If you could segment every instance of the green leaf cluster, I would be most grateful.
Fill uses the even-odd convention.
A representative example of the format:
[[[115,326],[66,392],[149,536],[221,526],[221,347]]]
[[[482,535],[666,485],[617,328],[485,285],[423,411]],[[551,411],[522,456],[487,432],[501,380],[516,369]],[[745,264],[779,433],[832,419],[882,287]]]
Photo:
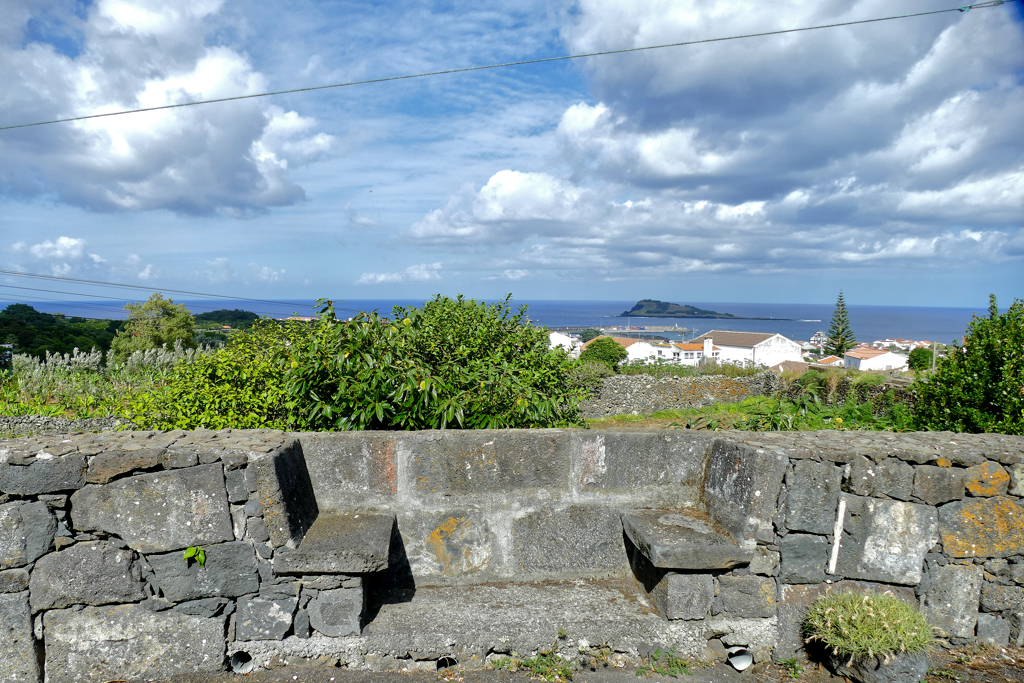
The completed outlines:
[[[512,315],[509,298],[498,304],[438,296],[420,308],[395,307],[391,318],[362,313],[347,321],[337,321],[332,301],[321,300],[319,317],[311,323],[258,321],[251,329],[234,335],[226,347],[186,367],[176,368],[165,387],[136,398],[130,419],[144,428],[266,428],[314,430],[554,427],[583,425],[578,406],[586,391],[568,383],[572,362],[563,350],[551,349],[545,330],[531,326],[523,308]]]
[[[172,299],[164,299],[160,293],[153,293],[146,302],[135,304],[127,303],[124,309],[128,311],[127,322],[118,331],[111,344],[114,363],[122,363],[135,351],[159,348],[165,345],[172,349],[177,341],[184,348],[195,348],[195,320],[184,304],[174,304]]]
[[[989,317],[974,317],[968,326],[964,346],[953,343],[945,357],[939,360],[935,372],[915,384],[919,397],[916,413],[918,429],[982,433],[1024,434],[1024,301],[1016,300],[1005,313],[1000,314],[994,294],[990,298]]]
[[[928,370],[931,366],[933,353],[930,348],[919,347],[912,350],[908,356],[908,369],[915,371]]]
[[[934,643],[933,629],[917,609],[888,593],[864,593],[835,591],[816,601],[809,609],[803,625],[805,640],[808,644],[819,644],[834,655],[851,661],[875,658],[888,662],[894,655],[927,651]]]
[[[206,554],[203,548],[195,546],[188,546],[183,553],[183,558],[187,564],[191,560],[196,561],[202,568],[205,564]]]
[[[592,341],[582,353],[578,359],[582,362],[601,362],[613,370],[617,369],[620,363],[628,357],[628,352],[621,344],[610,337],[598,337]]]

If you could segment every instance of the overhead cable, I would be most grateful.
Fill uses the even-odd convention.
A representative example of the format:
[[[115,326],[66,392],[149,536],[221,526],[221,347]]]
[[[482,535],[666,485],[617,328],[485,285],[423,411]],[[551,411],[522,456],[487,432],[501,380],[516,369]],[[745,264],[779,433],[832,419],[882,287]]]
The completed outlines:
[[[309,304],[281,301],[266,300],[217,294],[212,294],[156,287],[107,282],[31,273],[20,272],[0,269],[0,275],[33,278],[85,284],[108,287],[133,289],[151,291],[157,290],[161,292],[198,296],[215,299],[234,300],[275,305],[288,305],[307,308]]]
[[[346,87],[503,68],[661,49],[802,32],[910,18],[953,12],[965,12],[971,9],[994,7],[1018,0],[991,0],[960,7],[805,27],[678,42],[665,44],[618,49],[475,66],[331,84],[187,102],[27,123],[0,126],[0,131],[139,113],[258,98]]]

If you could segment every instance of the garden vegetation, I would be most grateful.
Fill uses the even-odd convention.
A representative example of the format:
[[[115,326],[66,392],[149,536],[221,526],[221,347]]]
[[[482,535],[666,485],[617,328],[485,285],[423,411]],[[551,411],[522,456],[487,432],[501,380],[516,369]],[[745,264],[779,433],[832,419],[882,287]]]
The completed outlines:
[[[129,320],[109,335],[114,351],[105,355],[96,343],[92,351],[28,354],[20,344],[11,369],[0,371],[0,414],[127,418],[141,428],[265,428],[315,430],[543,427],[584,426],[579,406],[613,374],[647,374],[658,378],[706,374],[753,375],[760,369],[708,364],[693,368],[664,363],[625,363],[625,350],[611,339],[596,339],[577,362],[549,347],[545,329],[532,327],[523,308],[513,314],[510,297],[496,304],[438,296],[418,308],[395,308],[389,318],[373,312],[340,322],[330,301],[324,301],[314,322],[255,320],[249,329],[232,332],[224,348],[197,347],[194,322],[180,306],[155,297],[135,307]],[[1017,301],[1001,315],[993,297],[988,317],[975,318],[968,327],[965,346],[952,346],[933,371],[921,371],[913,385],[892,388],[881,375],[832,369],[783,377],[774,394],[734,404],[641,417],[628,416],[595,422],[595,427],[650,421],[652,426],[703,429],[789,430],[822,429],[948,430],[1024,434],[1024,303]],[[15,304],[0,314],[27,321],[35,311]],[[41,325],[59,328],[65,322],[51,315]]]

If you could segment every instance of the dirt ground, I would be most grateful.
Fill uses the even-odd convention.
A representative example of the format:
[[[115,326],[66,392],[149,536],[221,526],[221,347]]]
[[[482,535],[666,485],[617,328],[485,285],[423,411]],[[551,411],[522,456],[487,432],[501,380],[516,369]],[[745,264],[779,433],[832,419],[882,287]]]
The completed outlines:
[[[530,673],[487,670],[483,671],[461,671],[457,667],[435,672],[416,672],[412,673],[353,671],[340,668],[310,665],[302,667],[290,666],[243,675],[229,673],[180,675],[170,679],[147,679],[147,683],[525,683],[530,680]],[[1024,649],[977,648],[933,651],[926,683],[1015,683],[1024,681]],[[725,664],[691,669],[690,675],[682,675],[676,680],[694,683],[846,683],[845,679],[833,676],[824,668],[812,664],[801,667],[789,667],[775,663],[758,664],[741,674]],[[645,678],[643,673],[631,668],[602,668],[595,671],[585,670],[573,672],[571,683],[634,683]],[[668,677],[655,674],[647,677],[654,681],[667,681]],[[104,683],[129,683],[119,681]]]

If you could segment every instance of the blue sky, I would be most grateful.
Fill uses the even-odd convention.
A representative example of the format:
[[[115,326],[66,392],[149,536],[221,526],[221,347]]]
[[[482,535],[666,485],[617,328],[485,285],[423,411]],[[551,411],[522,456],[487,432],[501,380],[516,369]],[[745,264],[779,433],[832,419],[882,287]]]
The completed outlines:
[[[517,299],[575,299],[831,303],[842,288],[848,303],[980,307],[995,293],[1004,305],[1024,293],[1024,2],[1000,7],[805,33],[339,89],[0,132],[0,269],[261,298],[426,298],[436,292],[491,298],[512,292]],[[941,0],[781,0],[773,3],[733,0],[440,1],[259,3],[248,0],[7,0],[0,32],[0,125],[449,68],[839,22],[952,7]],[[0,275],[0,287],[26,282]]]

